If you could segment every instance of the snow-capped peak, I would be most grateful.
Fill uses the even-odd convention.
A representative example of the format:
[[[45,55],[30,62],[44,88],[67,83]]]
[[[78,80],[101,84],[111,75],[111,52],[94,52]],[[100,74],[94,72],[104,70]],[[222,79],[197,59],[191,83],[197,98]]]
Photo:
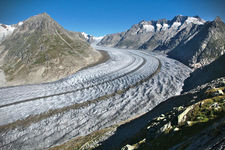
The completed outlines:
[[[190,23],[199,24],[204,24],[206,22],[204,20],[193,17],[188,17],[186,21],[186,23]]]
[[[175,22],[172,24],[172,28],[178,28],[181,24],[181,22]]]
[[[96,37],[92,35],[90,35],[84,32],[81,32],[81,33],[89,43],[96,43],[100,42],[103,38],[105,36]]]
[[[83,32],[80,33],[86,38],[84,39],[89,39],[89,37],[87,33]]]
[[[14,30],[23,24],[23,21],[19,22],[17,24],[9,25],[4,24],[0,24],[0,42],[4,40],[5,38],[10,36],[14,31]]]
[[[158,31],[162,28],[162,25],[158,23],[156,24],[157,28],[157,32]]]
[[[155,30],[155,27],[152,25],[148,24],[144,24],[143,27],[147,32],[151,32]]]
[[[162,29],[163,30],[167,30],[169,27],[170,26],[166,23],[164,23]]]
[[[15,25],[10,25],[0,24],[0,42],[4,40],[6,37],[11,35],[16,28]]]
[[[24,23],[22,21],[17,24],[20,26]]]
[[[168,20],[164,19],[147,21],[143,20],[136,25],[132,26],[133,28],[134,34],[139,33],[140,29],[143,33],[148,32],[159,32],[168,30],[173,29],[171,30],[176,30],[178,31],[182,29],[188,25],[192,23],[194,24],[201,25],[205,23],[206,21],[197,16],[192,17],[180,15],[176,16],[171,20]]]

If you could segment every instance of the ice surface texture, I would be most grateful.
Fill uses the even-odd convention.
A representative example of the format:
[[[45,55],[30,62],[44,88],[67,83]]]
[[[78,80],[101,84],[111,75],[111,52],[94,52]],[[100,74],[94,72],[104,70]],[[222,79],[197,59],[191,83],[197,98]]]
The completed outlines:
[[[146,112],[150,110],[163,101],[172,96],[180,93],[182,88],[183,82],[188,76],[191,70],[184,65],[174,60],[170,59],[165,56],[136,50],[124,50],[112,48],[98,47],[94,48],[107,51],[111,57],[107,62],[80,71],[68,77],[55,82],[43,84],[20,86],[4,88],[0,88],[0,126],[7,125],[15,122],[19,120],[26,121],[27,117],[31,118],[43,114],[48,114],[50,110],[54,112],[54,110],[63,110],[56,113],[52,113],[48,117],[37,120],[25,126],[18,126],[13,128],[0,131],[1,136],[0,141],[0,149],[6,149],[10,147],[12,149],[43,149],[66,141],[74,137],[86,135],[92,132],[112,125]],[[74,105],[78,105],[82,107],[70,107]]]

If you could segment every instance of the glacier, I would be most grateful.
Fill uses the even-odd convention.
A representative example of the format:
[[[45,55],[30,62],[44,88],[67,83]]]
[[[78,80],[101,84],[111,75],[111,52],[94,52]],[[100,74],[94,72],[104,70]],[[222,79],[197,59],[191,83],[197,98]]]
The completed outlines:
[[[191,69],[176,60],[170,59],[164,55],[145,51],[120,49],[96,46],[93,48],[108,52],[110,59],[103,63],[77,72],[72,75],[57,81],[49,83],[0,88],[0,149],[33,149],[44,149],[59,144],[63,143],[75,137],[84,136],[94,131],[105,128],[134,117],[145,113],[151,110],[161,102],[172,96],[177,95],[181,92],[184,80],[189,76]]]

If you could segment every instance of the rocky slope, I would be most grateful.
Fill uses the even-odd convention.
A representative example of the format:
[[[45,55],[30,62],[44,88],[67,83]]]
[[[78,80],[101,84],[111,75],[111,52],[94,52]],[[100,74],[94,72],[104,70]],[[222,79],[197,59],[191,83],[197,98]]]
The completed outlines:
[[[144,149],[148,150],[163,149],[169,149],[173,150],[178,149],[183,149],[187,150],[196,149],[200,150],[211,149],[221,150],[224,149],[225,143],[224,139],[225,133],[225,119],[224,115],[225,111],[225,73],[223,68],[224,66],[225,55],[224,54],[210,64],[193,72],[190,77],[185,80],[184,85],[184,93],[178,96],[173,97],[161,103],[151,111],[127,123],[113,127],[113,129],[104,129],[107,130],[111,130],[112,134],[108,131],[102,131],[101,140],[89,145],[89,147],[95,147],[95,149],[120,149],[125,150]],[[143,124],[147,124],[142,129]],[[110,133],[110,137],[106,135]]]
[[[184,102],[181,106],[175,107],[171,110],[166,113],[152,119],[145,128],[144,128],[137,134],[132,138],[126,141],[125,143],[131,143],[123,147],[122,149],[130,149],[128,150],[141,149],[152,150],[159,149],[168,149],[172,150],[179,149],[196,149],[200,150],[205,149],[223,149],[225,143],[224,139],[225,133],[225,119],[224,115],[225,111],[225,78],[221,78],[213,81],[202,86],[189,92],[174,98]]]
[[[225,77],[225,68],[224,70],[225,62],[225,54],[224,54],[217,59],[211,63],[210,64],[198,69],[191,73],[189,78],[186,79],[184,83],[183,92],[187,92],[187,91],[192,89],[200,85],[210,82],[216,78]]]
[[[99,45],[123,48],[138,49],[153,50],[157,52],[168,53],[169,57],[176,59],[189,66],[194,68],[198,68],[208,64],[220,56],[224,54],[225,50],[225,25],[218,16],[214,21],[208,21],[206,22],[197,16],[193,17],[183,16],[180,15],[175,17],[171,20],[162,19],[157,21],[141,21],[140,23],[133,25],[130,29],[126,31],[121,33],[111,34],[104,37],[99,43]]]
[[[102,142],[98,142],[96,141],[91,144],[89,142],[89,149],[94,149],[98,150],[103,149],[117,149],[128,150],[141,149],[152,150],[182,149],[189,150],[196,149],[200,150],[211,149],[221,150],[224,148],[225,124],[224,111],[225,113],[225,78],[223,77],[198,87],[181,95],[173,97],[161,103],[152,110],[147,113],[146,114],[118,126],[105,129],[101,131],[101,134]],[[110,138],[106,138],[108,133],[112,136]],[[144,123],[144,127],[140,128]],[[113,134],[108,131],[110,129]],[[93,134],[99,134],[99,132]]]
[[[224,54],[225,50],[225,25],[219,17],[218,17],[213,21],[209,22],[211,21],[205,23],[204,26],[200,26],[197,33],[196,34],[193,38],[187,41],[181,43],[180,42],[178,46],[168,53],[169,56],[180,61],[189,66],[196,68],[203,66],[210,63],[220,56]]]
[[[53,81],[57,80],[75,72],[81,68],[93,63],[97,62],[100,58],[101,54],[90,47],[81,33],[75,32],[71,32],[66,30],[62,27],[47,14],[43,13],[32,17],[24,21],[21,25],[16,27],[11,35],[4,40],[2,42],[0,46],[0,62],[1,76],[0,74],[2,84],[0,86],[6,86],[22,84],[40,83],[44,82]]]
[[[153,110],[143,117],[138,118],[137,120],[143,118],[149,120],[148,126],[147,125],[134,135],[130,136],[130,138],[124,139],[123,143],[114,149],[127,149],[131,150],[138,149],[171,149],[169,150],[182,149],[188,150],[195,149],[202,150],[209,149],[224,150],[225,143],[224,139],[225,133],[225,119],[224,115],[225,109],[225,74],[224,70],[225,60],[225,56],[224,54],[210,64],[198,69],[191,73],[190,77],[185,80],[183,90],[183,94],[171,98],[160,104]]]

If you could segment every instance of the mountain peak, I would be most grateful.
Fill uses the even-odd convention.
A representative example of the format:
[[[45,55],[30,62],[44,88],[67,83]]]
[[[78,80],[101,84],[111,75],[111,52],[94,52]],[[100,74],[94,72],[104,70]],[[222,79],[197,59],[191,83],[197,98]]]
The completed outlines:
[[[42,18],[48,19],[52,19],[53,20],[50,16],[50,15],[45,12],[40,14],[39,14],[32,17],[31,16],[31,18],[35,17],[33,18],[41,18],[44,19]]]
[[[42,13],[40,14],[42,15],[49,15],[45,12],[44,12]]]
[[[175,16],[172,20],[172,22],[183,22],[189,17],[186,16],[179,15]]]
[[[163,19],[159,19],[157,22],[157,23],[162,24],[167,22],[168,20],[164,18]]]
[[[24,24],[22,28],[20,29],[24,30],[22,29],[38,30],[50,32],[50,31],[54,31],[54,27],[59,27],[58,23],[45,12],[40,14],[39,14],[31,17],[24,21]]]
[[[193,18],[202,19],[197,15],[196,15],[192,17],[195,17]]]
[[[142,20],[138,23],[141,24],[143,24],[147,22],[146,20]]]
[[[217,22],[222,22],[222,19],[218,16],[217,16],[214,21]]]

